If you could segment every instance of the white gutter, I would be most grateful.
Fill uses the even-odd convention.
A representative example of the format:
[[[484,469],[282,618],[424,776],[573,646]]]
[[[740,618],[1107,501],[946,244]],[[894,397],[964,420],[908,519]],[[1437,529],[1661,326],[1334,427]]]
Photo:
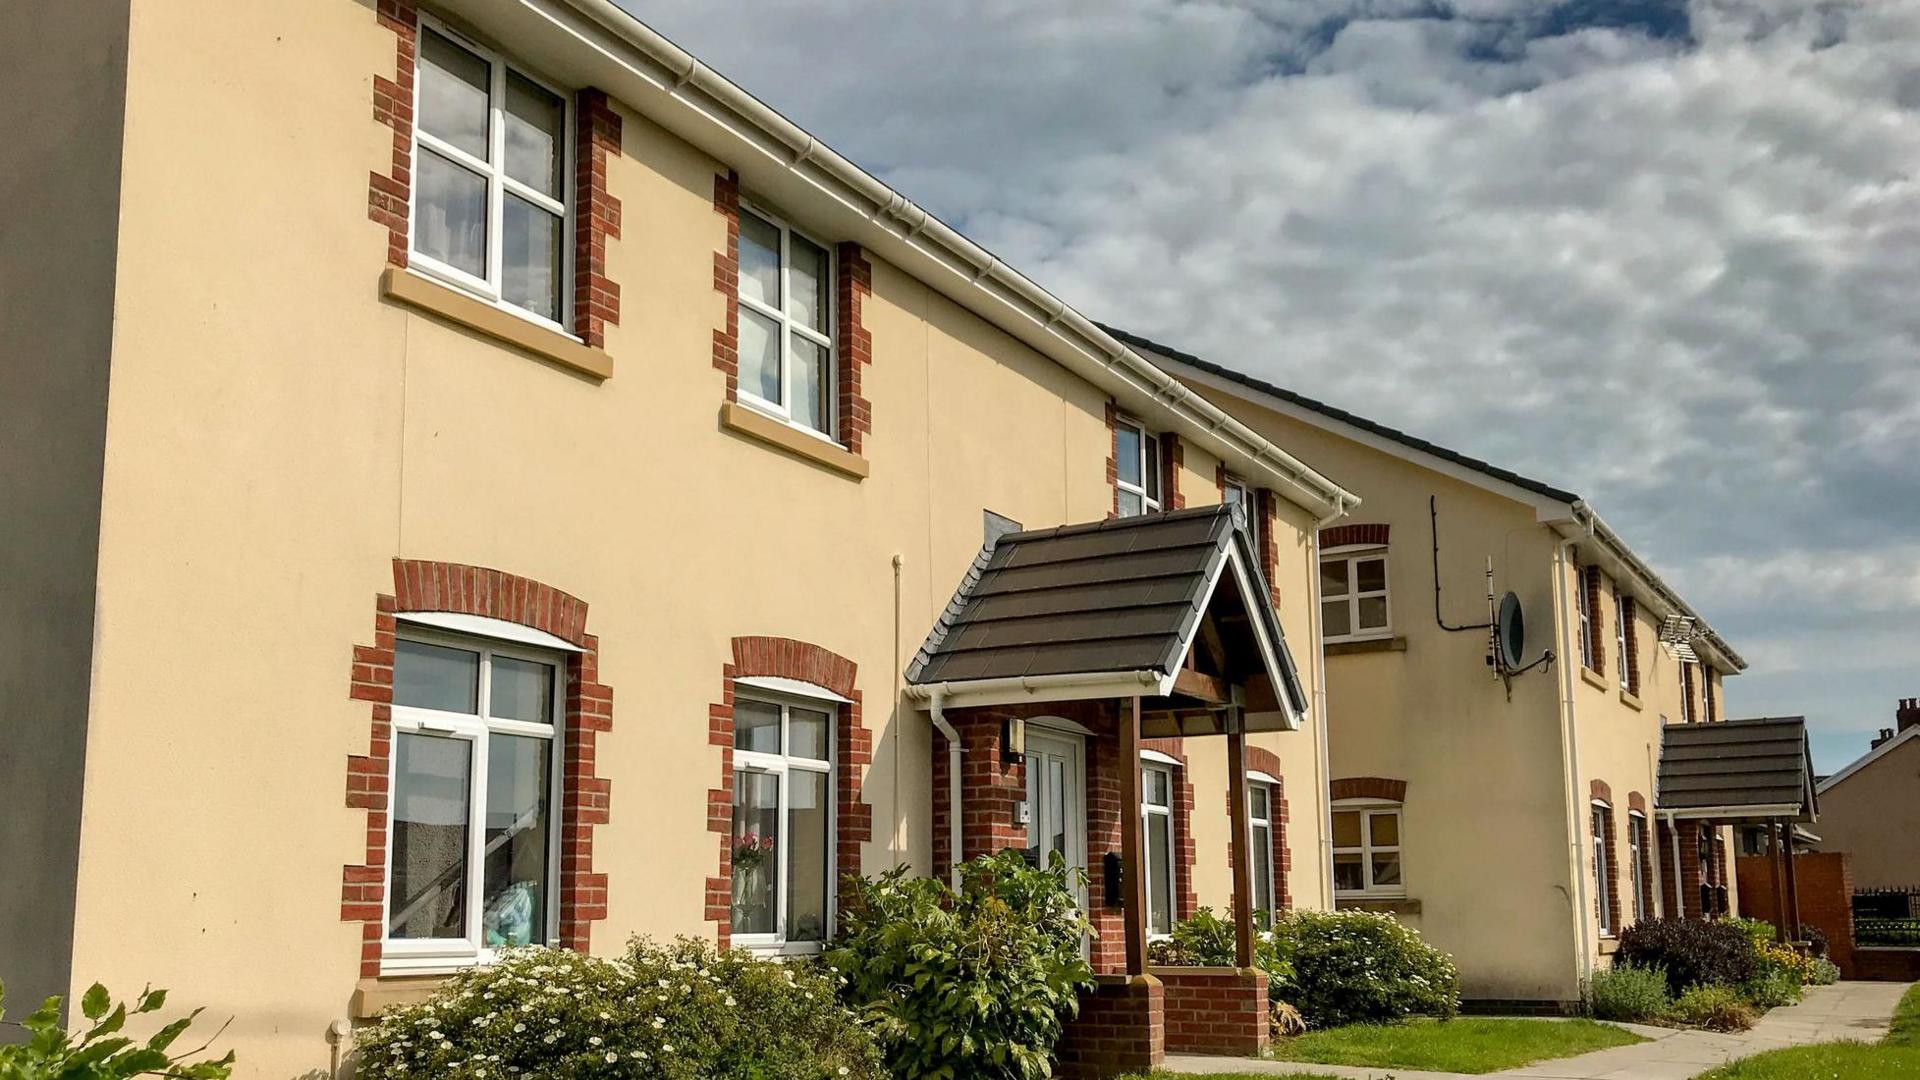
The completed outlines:
[[[1027,702],[1041,702],[1101,697],[1163,696],[1170,691],[1175,677],[1150,671],[1135,672],[1022,676],[944,682],[907,686],[904,691],[909,699],[941,702],[943,706],[969,707]]]
[[[1263,474],[1316,514],[1359,504],[1355,496],[1278,447],[1130,349],[1066,303],[839,154],[609,0],[517,0],[524,8],[580,38],[591,51],[618,63],[685,108],[707,126],[761,153],[758,160],[729,162],[750,172],[767,165],[869,222],[878,254],[891,257],[893,251],[933,263],[952,275],[934,286],[1024,340],[1039,338],[1052,359],[1113,394],[1122,407],[1168,422],[1180,434],[1251,474]],[[584,16],[614,41],[596,41],[568,15]]]
[[[930,697],[930,715],[932,724],[947,741],[949,754],[948,827],[950,858],[950,884],[957,891],[960,886],[962,857],[962,765],[963,749],[958,732],[944,716],[944,695],[937,688]]]
[[[1567,835],[1573,899],[1576,954],[1576,969],[1583,981],[1593,973],[1595,946],[1590,944],[1590,920],[1592,912],[1582,851],[1583,824],[1587,819],[1588,798],[1582,796],[1577,715],[1571,658],[1579,655],[1571,646],[1569,619],[1571,610],[1566,592],[1571,561],[1569,553],[1575,538],[1563,538],[1555,545],[1553,563],[1554,585],[1553,594],[1556,641],[1560,652],[1561,694],[1559,706],[1563,746],[1563,769],[1567,782]]]
[[[1725,664],[1737,673],[1749,666],[1692,607],[1647,564],[1629,548],[1624,540],[1582,499],[1570,505],[1574,520],[1621,562],[1649,589],[1674,611],[1697,620],[1700,635]]]

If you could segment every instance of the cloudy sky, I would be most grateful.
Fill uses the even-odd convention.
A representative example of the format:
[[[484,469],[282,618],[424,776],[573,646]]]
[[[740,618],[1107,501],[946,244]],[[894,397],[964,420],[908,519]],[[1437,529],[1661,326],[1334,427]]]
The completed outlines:
[[[1727,684],[1732,714],[1804,713],[1814,720],[1820,768],[1844,765],[1920,680],[1920,0],[948,0],[624,0],[638,15],[1087,313],[1582,493],[1750,659],[1753,670]]]

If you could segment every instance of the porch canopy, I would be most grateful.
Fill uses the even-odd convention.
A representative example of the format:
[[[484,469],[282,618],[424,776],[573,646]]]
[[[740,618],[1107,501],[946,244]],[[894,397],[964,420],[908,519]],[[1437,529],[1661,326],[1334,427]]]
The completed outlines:
[[[906,672],[909,696],[925,701],[950,748],[950,851],[960,858],[960,745],[944,711],[1080,701],[1117,702],[1120,773],[1120,858],[1127,973],[1144,975],[1146,938],[1139,757],[1141,738],[1225,736],[1232,793],[1235,913],[1241,966],[1251,966],[1252,939],[1245,754],[1247,733],[1294,730],[1306,719],[1307,703],[1240,507],[1224,505],[1009,534],[984,547]]]

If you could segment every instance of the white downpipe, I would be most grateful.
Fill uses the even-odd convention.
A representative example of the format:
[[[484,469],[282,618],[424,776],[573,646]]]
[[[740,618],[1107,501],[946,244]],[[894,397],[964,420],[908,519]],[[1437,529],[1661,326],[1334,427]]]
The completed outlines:
[[[960,869],[962,861],[962,763],[963,749],[958,732],[944,716],[944,687],[935,687],[930,698],[930,715],[932,724],[948,742],[949,764],[948,807],[949,818],[948,829],[950,857],[950,885],[957,890],[960,885]]]
[[[1574,541],[1568,537],[1556,543],[1553,565],[1555,584],[1553,591],[1557,642],[1561,657],[1561,692],[1560,707],[1563,747],[1563,768],[1567,776],[1569,865],[1573,885],[1576,968],[1582,981],[1592,974],[1594,947],[1589,945],[1592,908],[1584,862],[1581,855],[1583,825],[1588,815],[1583,810],[1589,802],[1580,791],[1580,765],[1577,716],[1574,701],[1573,665],[1579,662],[1580,653],[1569,640],[1571,610],[1566,593],[1569,561],[1568,553]]]
[[[1347,515],[1349,507],[1340,503],[1333,512],[1315,522],[1309,548],[1310,558],[1307,570],[1308,614],[1315,669],[1313,711],[1318,727],[1318,757],[1319,775],[1316,794],[1320,828],[1321,879],[1320,890],[1323,910],[1334,910],[1333,865],[1334,850],[1331,819],[1330,730],[1328,715],[1327,679],[1320,604],[1319,570],[1320,548],[1318,538],[1319,531],[1331,522]]]

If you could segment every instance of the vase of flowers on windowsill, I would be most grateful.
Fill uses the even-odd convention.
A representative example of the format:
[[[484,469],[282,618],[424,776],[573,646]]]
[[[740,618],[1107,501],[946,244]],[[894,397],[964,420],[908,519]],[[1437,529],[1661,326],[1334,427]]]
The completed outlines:
[[[771,860],[775,846],[775,838],[750,832],[735,838],[732,856],[732,864],[735,874],[749,874],[759,869]]]

